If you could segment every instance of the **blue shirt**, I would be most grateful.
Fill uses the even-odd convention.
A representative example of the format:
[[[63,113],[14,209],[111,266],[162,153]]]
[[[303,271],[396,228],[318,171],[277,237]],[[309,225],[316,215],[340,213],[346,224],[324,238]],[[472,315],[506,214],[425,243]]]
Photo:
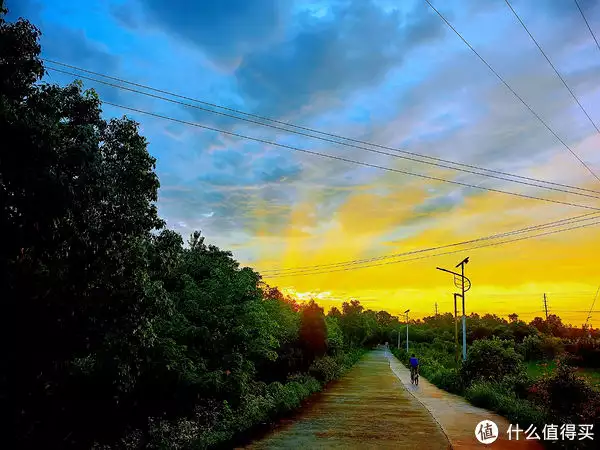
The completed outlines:
[[[408,360],[410,361],[410,365],[414,368],[416,368],[419,364],[418,359],[416,357],[412,357]]]

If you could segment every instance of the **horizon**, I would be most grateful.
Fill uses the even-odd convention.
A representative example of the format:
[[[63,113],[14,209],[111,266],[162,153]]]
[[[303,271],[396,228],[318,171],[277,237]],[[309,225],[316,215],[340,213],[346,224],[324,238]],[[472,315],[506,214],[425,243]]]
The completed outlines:
[[[313,300],[324,309],[324,313],[328,314],[334,306],[340,310],[343,302],[353,300],[358,300],[365,310],[382,311],[386,311],[399,319],[400,323],[404,323],[404,313],[401,308],[396,312],[391,308],[373,308],[364,303],[357,298],[342,301],[326,300],[328,306],[324,306],[323,299],[313,298],[298,298],[289,296],[300,304],[305,304]],[[519,313],[518,310],[504,314],[491,311],[482,311],[476,310],[467,311],[467,317],[474,313],[482,317],[487,314],[494,315],[502,319],[509,321],[509,315],[514,313],[518,315],[518,319],[529,324],[533,320],[537,317],[544,319],[546,312],[542,309],[538,312],[533,312]],[[565,326],[570,326],[574,328],[581,328],[585,321],[577,323],[567,317],[575,312],[567,311],[552,311],[549,307],[548,312],[548,316],[555,315],[559,317]],[[415,320],[422,320],[427,317],[432,317],[436,315],[435,310],[435,302],[433,302],[434,307],[431,312],[418,311],[415,315],[412,309],[409,315],[409,322]],[[451,310],[441,310],[438,302],[438,315],[450,314],[454,317],[453,305]],[[594,327],[594,320],[589,320],[588,327],[593,330],[600,328]],[[458,320],[462,317],[461,306],[459,303],[458,308]]]

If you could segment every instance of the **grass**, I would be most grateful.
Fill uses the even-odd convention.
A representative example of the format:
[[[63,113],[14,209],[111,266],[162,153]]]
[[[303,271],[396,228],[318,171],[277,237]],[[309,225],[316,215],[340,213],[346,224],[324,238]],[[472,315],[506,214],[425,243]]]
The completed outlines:
[[[538,379],[545,375],[549,375],[554,372],[556,368],[556,364],[554,360],[549,361],[530,361],[526,363],[527,374],[534,379]]]
[[[551,374],[555,371],[556,367],[555,361],[531,361],[527,363],[527,371],[528,375],[535,379],[541,378],[542,376]],[[600,369],[582,368],[578,368],[578,374],[585,378],[592,387],[600,392]]]
[[[587,380],[590,385],[596,390],[600,391],[600,369],[595,369],[582,368],[578,369],[578,373]]]

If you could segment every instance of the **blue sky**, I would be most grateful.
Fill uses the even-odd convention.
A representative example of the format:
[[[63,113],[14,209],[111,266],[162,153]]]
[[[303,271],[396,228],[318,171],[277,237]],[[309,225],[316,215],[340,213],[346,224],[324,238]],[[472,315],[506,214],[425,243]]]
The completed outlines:
[[[523,107],[422,0],[393,1],[389,0],[225,0],[221,1],[107,0],[8,0],[9,18],[24,16],[41,28],[44,57],[206,101],[350,137],[471,164],[578,185],[592,185],[594,181],[543,126]],[[443,214],[482,196],[482,192],[328,160],[129,112],[140,124],[150,143],[149,150],[158,160],[157,169],[161,182],[159,209],[169,226],[185,234],[200,228],[210,241],[233,250],[243,262],[273,261],[290,248],[290,239],[306,237],[303,245],[311,251],[323,246],[328,231],[338,226],[352,231],[358,257],[378,255],[389,250],[389,243],[434,228],[445,221]],[[437,1],[433,2],[463,35],[589,165],[600,170],[600,156],[595,131],[502,0]],[[600,54],[572,0],[514,0],[513,5],[597,123],[600,119]],[[446,171],[290,134],[87,82],[86,86],[96,88],[104,100],[268,140],[381,165],[493,187],[532,193],[502,182]],[[342,219],[344,209],[362,193],[395,201],[366,202],[374,208],[356,219]],[[515,210],[528,210],[530,219],[566,215],[565,208],[517,204]],[[578,0],[593,28],[600,36],[600,6],[594,0]],[[63,84],[73,78],[51,71],[46,80]],[[122,115],[125,111],[106,105],[106,116]],[[494,224],[486,215],[485,229]],[[475,215],[475,210],[465,211],[465,217]],[[387,221],[376,229],[381,216]]]

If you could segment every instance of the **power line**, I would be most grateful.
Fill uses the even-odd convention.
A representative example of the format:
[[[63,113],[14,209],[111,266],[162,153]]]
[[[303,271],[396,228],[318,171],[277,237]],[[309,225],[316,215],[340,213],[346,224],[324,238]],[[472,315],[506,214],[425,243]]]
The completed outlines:
[[[477,238],[470,240],[412,251],[362,259],[358,259],[339,262],[326,264],[299,266],[288,268],[260,270],[261,273],[267,273],[291,271],[295,272],[304,270],[301,269],[316,269],[331,268],[365,263],[388,259],[394,259],[399,257],[457,246],[465,245],[482,241],[505,237],[516,234],[519,234],[542,229],[565,225],[569,225],[580,222],[598,218],[598,213],[588,213],[582,215],[527,227]]]
[[[323,138],[309,134],[234,115],[155,95],[145,92],[78,74],[51,67],[46,68],[69,75],[86,79],[113,87],[145,95],[211,113],[244,121],[324,141],[408,160],[421,163],[503,180],[518,183],[518,181],[506,178],[445,165],[449,164],[529,181],[599,194],[599,191],[523,176],[497,170],[461,163],[377,144],[333,134],[277,120],[204,101],[184,96],[138,83],[92,71],[56,61],[42,58],[44,61],[70,68],[141,88],[224,110],[265,121],[338,139],[379,148],[399,153],[429,160],[425,161],[379,151],[330,139]],[[548,187],[525,183],[520,183],[537,187],[546,188]],[[562,192],[574,193],[569,191],[558,190]]]
[[[568,85],[562,76],[537,41],[533,36],[525,24],[509,2],[509,0],[505,0],[506,3],[529,36],[533,42],[534,42],[541,53],[545,58],[568,91],[579,106],[597,132],[600,133],[600,130],[588,113],[582,105],[572,90]]]
[[[528,105],[525,101],[503,78],[468,42],[450,23],[432,4],[429,0],[424,0],[433,10],[447,25],[469,48],[510,91],[540,122],[544,127],[550,131],[553,135],[599,182],[600,178],[592,170],[571,148],[541,117]]]
[[[337,144],[360,149],[370,152],[434,166],[502,180],[519,184],[560,192],[577,195],[590,198],[600,199],[600,196],[586,194],[563,189],[540,185],[524,181],[520,181],[496,175],[482,173],[466,169],[461,169],[438,163],[427,161],[422,161],[414,158],[372,149],[316,136],[301,132],[290,130],[277,126],[265,124],[254,120],[242,118],[229,114],[211,110],[191,104],[144,92],[139,90],[126,87],[74,73],[51,67],[47,67],[48,69],[65,74],[85,79],[120,89],[145,95],[154,98],[216,114],[245,121],[299,135],[310,137],[324,141]],[[537,182],[546,183],[542,179]],[[575,186],[570,189],[580,189]]]
[[[456,250],[428,255],[397,261],[393,261],[382,263],[366,265],[355,267],[348,267],[335,270],[305,273],[296,273],[268,276],[262,276],[268,279],[275,278],[327,274],[337,272],[348,271],[400,263],[440,256],[464,252],[486,247],[502,245],[505,244],[553,234],[576,229],[583,228],[600,224],[600,221],[568,228],[523,237],[504,241],[495,243],[491,243],[472,247],[465,249]]]
[[[204,129],[211,131],[278,147],[335,160],[346,162],[363,166],[426,179],[436,181],[444,182],[461,186],[514,196],[522,198],[531,199],[552,203],[576,207],[600,212],[600,208],[568,202],[539,197],[492,188],[485,187],[471,184],[407,171],[354,160],[348,158],[326,154],[314,151],[275,142],[264,139],[253,137],[192,122],[187,121],[139,109],[121,105],[106,101],[102,101],[103,104],[171,121]]]
[[[577,0],[574,0],[577,7],[584,21],[599,50],[600,50],[600,44],[593,31],[585,16],[585,15]]]

